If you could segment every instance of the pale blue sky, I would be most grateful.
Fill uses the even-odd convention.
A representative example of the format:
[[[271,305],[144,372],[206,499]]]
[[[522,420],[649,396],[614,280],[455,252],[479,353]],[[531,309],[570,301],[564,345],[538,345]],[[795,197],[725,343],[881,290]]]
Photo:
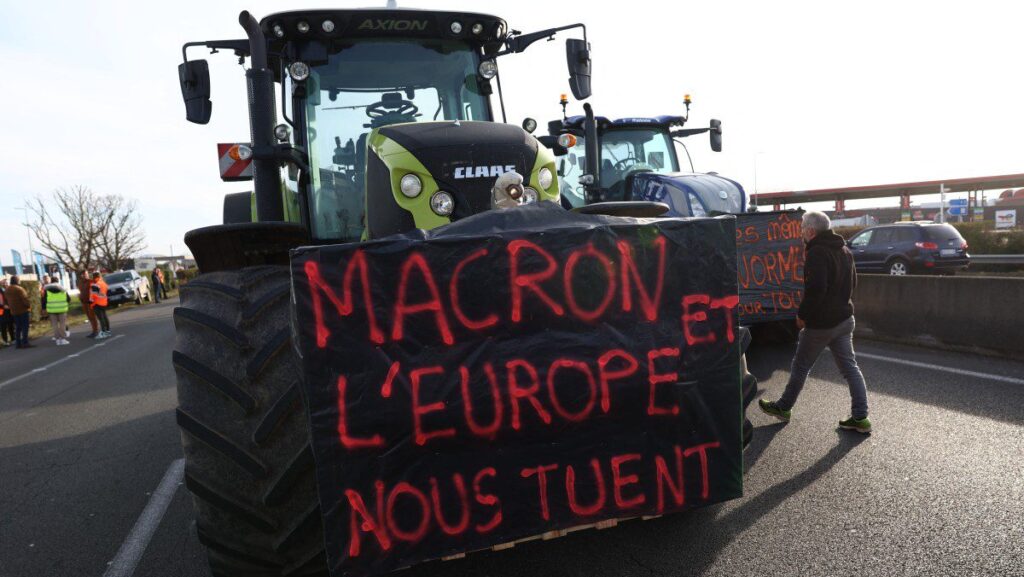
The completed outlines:
[[[610,117],[682,113],[682,94],[693,94],[692,120],[695,126],[714,116],[724,121],[725,151],[712,154],[702,138],[689,146],[698,170],[717,170],[753,189],[756,158],[759,191],[938,179],[1024,172],[1024,118],[1020,103],[1024,80],[1020,72],[1019,8],[1004,2],[658,2],[646,0],[612,3],[565,1],[470,2],[462,0],[400,1],[400,7],[464,9],[498,14],[522,32],[578,21],[586,22],[593,46],[595,110]],[[17,207],[34,195],[76,183],[139,200],[152,252],[182,251],[182,235],[191,228],[219,223],[223,194],[245,189],[245,183],[225,184],[218,179],[215,143],[247,139],[243,73],[228,53],[211,57],[214,115],[208,127],[186,124],[175,72],[183,41],[242,37],[236,15],[243,7],[258,15],[302,7],[354,7],[385,2],[182,1],[171,3],[132,2],[0,1],[0,60],[8,72],[0,98],[7,135],[0,144],[0,263],[11,264],[10,249],[27,250],[27,239]],[[510,122],[530,115],[543,124],[558,114],[557,96],[567,90],[563,43],[536,44],[526,53],[500,62]]]

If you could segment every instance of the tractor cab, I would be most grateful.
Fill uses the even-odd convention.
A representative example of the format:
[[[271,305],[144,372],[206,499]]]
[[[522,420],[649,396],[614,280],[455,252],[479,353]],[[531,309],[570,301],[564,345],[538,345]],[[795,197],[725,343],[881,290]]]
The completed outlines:
[[[679,139],[706,132],[710,133],[711,147],[716,152],[721,150],[721,121],[712,120],[709,127],[688,129],[682,128],[688,119],[690,99],[686,97],[687,116],[632,117],[613,119],[594,115],[586,104],[587,115],[567,117],[548,123],[549,135],[541,140],[551,146],[560,157],[557,163],[562,204],[575,208],[599,202],[644,201],[660,202],[669,205],[668,216],[705,216],[715,214],[743,212],[746,208],[744,191],[739,183],[712,173],[696,173],[688,163],[689,171],[682,171],[675,144],[686,147]],[[563,110],[568,99],[562,98]],[[591,158],[599,159],[592,163],[587,162]]]
[[[184,47],[203,46],[214,50],[232,48],[242,61],[250,56],[250,119],[254,141],[242,144],[241,155],[256,164],[254,195],[229,195],[225,202],[225,223],[289,221],[303,225],[312,243],[351,242],[416,228],[430,228],[489,207],[490,186],[501,172],[514,169],[533,185],[534,200],[558,200],[557,187],[539,173],[543,167],[552,174],[555,162],[549,151],[517,126],[498,125],[491,95],[501,96],[497,60],[580,24],[525,34],[511,30],[503,19],[485,14],[395,9],[293,11],[269,15],[258,22],[246,12],[240,18],[247,40],[190,42]],[[178,68],[189,121],[204,123],[210,119],[209,74],[205,61],[187,60]],[[589,47],[585,39],[568,39],[566,51],[572,92],[579,100],[589,96]]]

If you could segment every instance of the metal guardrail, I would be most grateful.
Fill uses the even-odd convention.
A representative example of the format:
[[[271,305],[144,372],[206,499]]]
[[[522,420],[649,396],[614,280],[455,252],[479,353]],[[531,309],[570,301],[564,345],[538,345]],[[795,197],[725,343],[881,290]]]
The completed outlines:
[[[1000,264],[1017,265],[1024,264],[1024,255],[975,255],[971,254],[970,258],[971,264]]]

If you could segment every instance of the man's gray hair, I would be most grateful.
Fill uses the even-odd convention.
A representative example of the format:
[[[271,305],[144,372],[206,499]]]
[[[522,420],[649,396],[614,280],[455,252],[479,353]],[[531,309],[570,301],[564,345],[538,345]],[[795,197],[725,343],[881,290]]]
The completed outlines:
[[[824,232],[830,228],[831,222],[829,218],[825,213],[818,211],[808,211],[803,216],[803,225],[813,230],[818,233]]]

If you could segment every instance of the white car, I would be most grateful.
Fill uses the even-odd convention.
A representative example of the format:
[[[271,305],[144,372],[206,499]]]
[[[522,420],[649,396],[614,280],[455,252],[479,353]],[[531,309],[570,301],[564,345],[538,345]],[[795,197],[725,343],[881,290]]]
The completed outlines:
[[[152,301],[150,284],[148,279],[142,276],[135,269],[108,274],[103,277],[108,286],[108,300],[110,305],[116,305],[131,302],[141,305],[143,301]]]

